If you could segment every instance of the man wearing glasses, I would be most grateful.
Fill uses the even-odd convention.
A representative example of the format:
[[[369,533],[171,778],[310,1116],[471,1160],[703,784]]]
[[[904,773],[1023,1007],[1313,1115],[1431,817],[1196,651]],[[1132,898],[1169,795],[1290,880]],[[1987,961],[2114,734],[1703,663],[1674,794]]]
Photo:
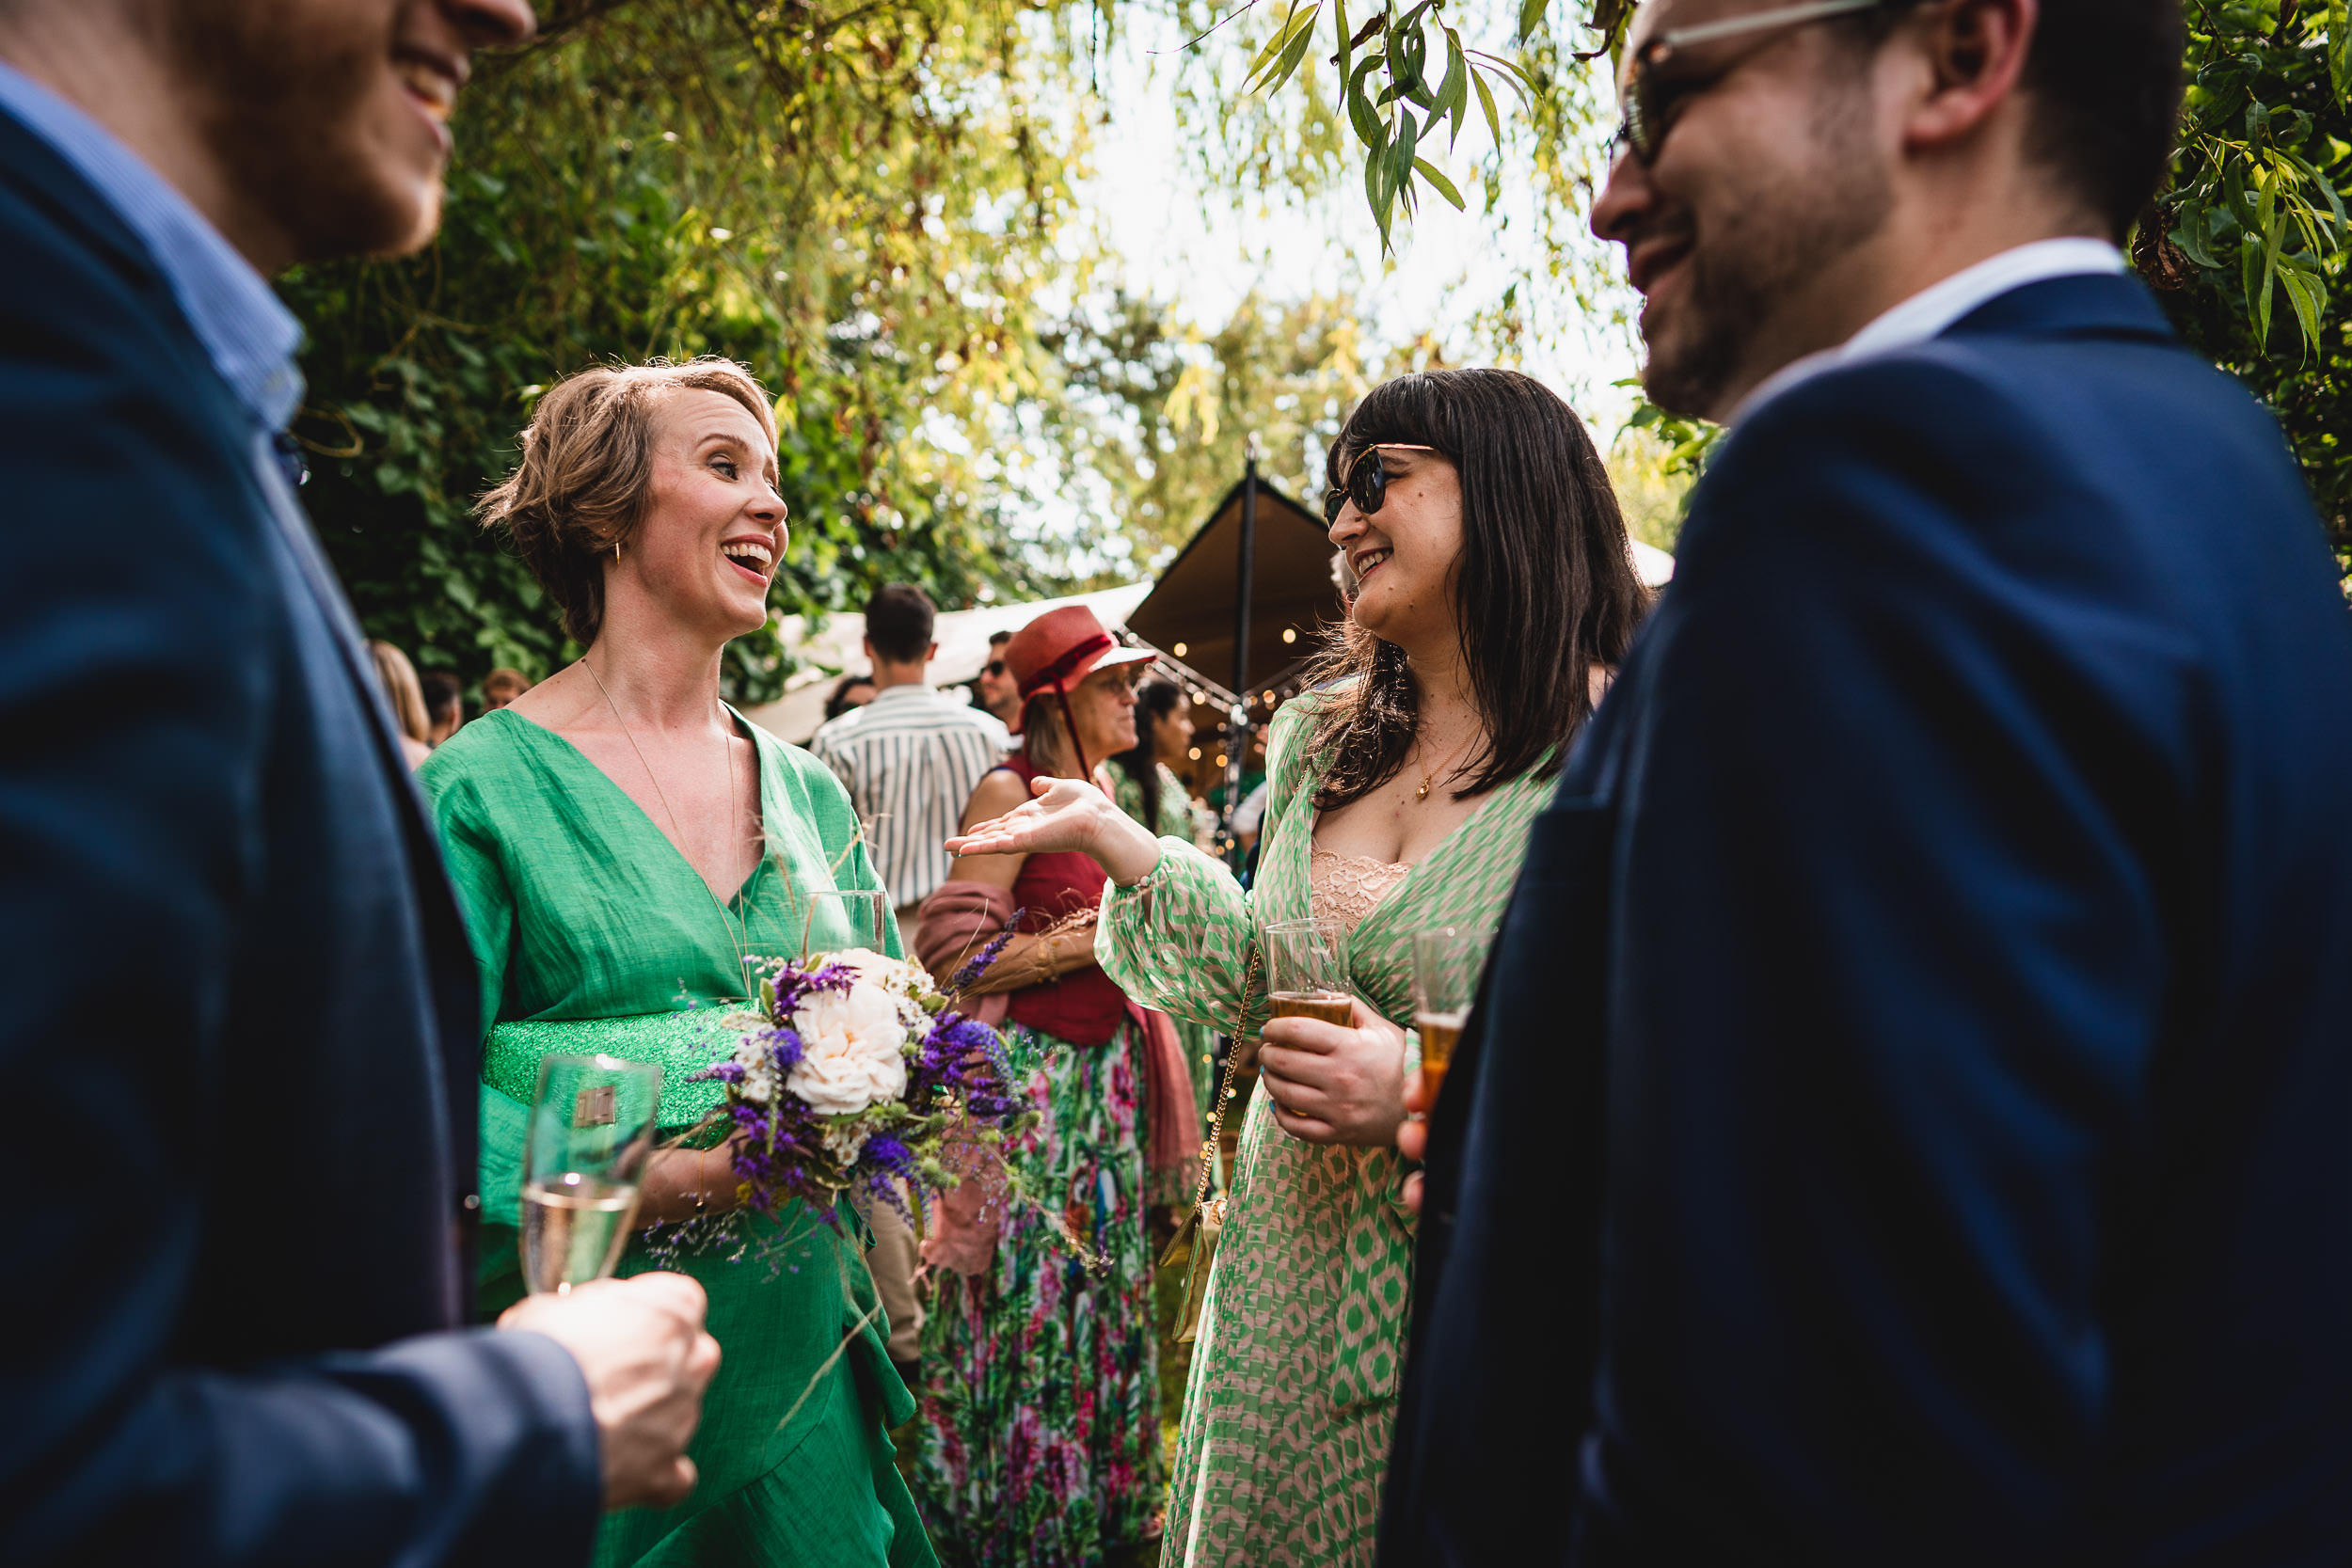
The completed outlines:
[[[1593,227],[1627,248],[1656,402],[1733,427],[1692,500],[1675,578],[1541,817],[1475,1013],[1431,1121],[1412,1338],[1384,1520],[1382,1563],[2262,1564],[2352,1560],[2352,622],[2297,473],[2260,406],[2181,345],[2116,248],[2164,175],[2180,99],[2178,0],[1834,0],[1802,6],[1653,0],[1633,22],[1619,79],[1625,128]],[[1549,1333],[1524,1333],[1529,1300],[1554,1304]]]

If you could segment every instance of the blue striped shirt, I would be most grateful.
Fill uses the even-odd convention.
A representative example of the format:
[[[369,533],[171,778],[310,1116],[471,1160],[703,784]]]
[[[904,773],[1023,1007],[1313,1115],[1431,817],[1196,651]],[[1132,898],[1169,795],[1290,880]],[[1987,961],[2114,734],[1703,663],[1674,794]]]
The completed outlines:
[[[993,717],[928,686],[898,685],[881,689],[872,702],[825,723],[807,747],[842,780],[860,819],[877,869],[899,909],[918,903],[948,879],[953,861],[941,845],[958,830],[963,810],[980,776],[1002,761],[1011,742],[1004,724]]]

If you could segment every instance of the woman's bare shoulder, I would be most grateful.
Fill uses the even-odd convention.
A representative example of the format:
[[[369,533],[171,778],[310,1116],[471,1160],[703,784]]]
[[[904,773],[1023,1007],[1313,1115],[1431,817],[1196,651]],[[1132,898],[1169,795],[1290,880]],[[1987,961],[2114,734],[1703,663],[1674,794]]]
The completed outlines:
[[[1027,802],[1032,797],[1028,783],[1009,768],[995,768],[983,775],[974,788],[963,816],[964,827],[1002,815]]]

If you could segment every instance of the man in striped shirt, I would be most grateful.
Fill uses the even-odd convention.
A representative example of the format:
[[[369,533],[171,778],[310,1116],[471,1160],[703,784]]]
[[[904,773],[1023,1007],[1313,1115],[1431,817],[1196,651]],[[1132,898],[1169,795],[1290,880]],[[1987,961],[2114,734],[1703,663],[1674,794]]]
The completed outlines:
[[[915,908],[949,876],[951,862],[942,843],[958,831],[964,806],[980,776],[1002,760],[1011,741],[1002,721],[929,686],[926,669],[937,651],[932,637],[935,609],[922,589],[893,583],[877,591],[866,609],[866,647],[877,689],[873,702],[827,722],[809,742],[809,750],[842,780],[863,824],[870,855],[898,909],[903,937],[911,942]]]

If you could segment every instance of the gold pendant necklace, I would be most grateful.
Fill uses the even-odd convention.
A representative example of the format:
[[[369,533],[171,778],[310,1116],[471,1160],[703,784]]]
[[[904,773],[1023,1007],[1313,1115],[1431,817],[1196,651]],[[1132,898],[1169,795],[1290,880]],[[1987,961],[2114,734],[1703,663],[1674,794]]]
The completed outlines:
[[[1416,804],[1425,802],[1431,792],[1433,782],[1438,770],[1459,758],[1478,737],[1474,735],[1465,742],[1445,761],[1423,774],[1415,796]]]

